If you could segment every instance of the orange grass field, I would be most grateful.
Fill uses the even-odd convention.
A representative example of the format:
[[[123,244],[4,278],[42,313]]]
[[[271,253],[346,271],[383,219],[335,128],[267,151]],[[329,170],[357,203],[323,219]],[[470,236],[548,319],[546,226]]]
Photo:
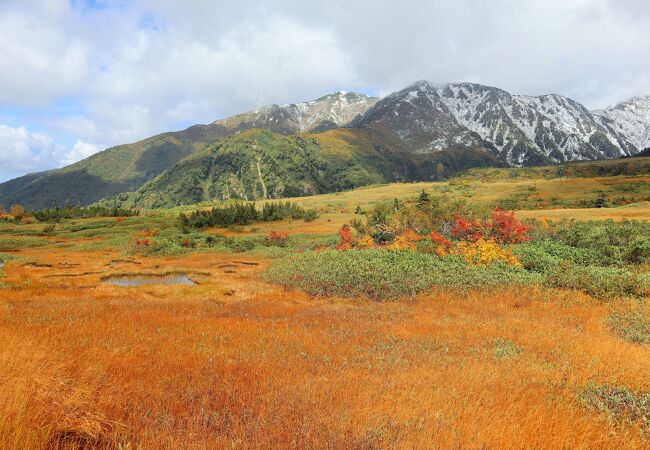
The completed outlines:
[[[120,254],[58,250],[29,250],[29,254],[52,268],[8,264],[6,280],[19,287],[0,290],[0,340],[0,440],[5,448],[39,448],[77,443],[108,447],[130,443],[133,448],[313,447],[502,448],[640,448],[647,445],[634,426],[613,428],[605,417],[585,410],[575,398],[586,382],[614,382],[642,390],[650,388],[650,351],[645,347],[629,344],[614,336],[602,322],[612,307],[578,294],[525,289],[466,295],[438,292],[409,301],[377,303],[361,300],[316,299],[265,284],[255,276],[265,263],[216,255],[119,262]],[[210,273],[197,276],[199,287],[153,287],[123,288],[100,284],[100,274],[124,270],[137,263],[138,270],[184,269]],[[513,360],[498,360],[493,357],[496,339],[510,339],[523,351]],[[217,268],[226,264],[235,265],[235,274]]]
[[[195,449],[242,448],[650,448],[650,440],[638,423],[615,423],[605,415],[585,408],[577,397],[587,383],[611,383],[639,391],[650,391],[650,348],[628,343],[611,332],[605,320],[614,309],[628,306],[623,299],[608,304],[579,293],[538,288],[506,288],[493,292],[434,292],[414,298],[381,303],[360,299],[315,298],[263,282],[260,276],[271,260],[247,255],[199,253],[173,258],[125,257],[121,248],[82,251],[64,246],[84,239],[60,238],[57,247],[25,248],[13,253],[22,258],[5,264],[3,282],[9,286],[0,291],[0,449],[68,448],[190,448]],[[200,285],[120,287],[102,283],[102,278],[113,273],[136,272],[164,273],[179,270],[186,272]],[[310,225],[318,233],[340,226],[326,215]],[[496,357],[499,343],[508,341],[518,350],[507,357]],[[539,210],[520,214],[558,217],[559,212]],[[600,211],[616,215],[620,208]],[[416,194],[422,187],[410,184]]]

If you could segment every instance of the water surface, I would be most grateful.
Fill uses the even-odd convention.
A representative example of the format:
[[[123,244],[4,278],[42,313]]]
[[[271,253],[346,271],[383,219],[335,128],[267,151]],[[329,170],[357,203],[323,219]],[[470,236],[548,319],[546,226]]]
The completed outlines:
[[[165,275],[131,275],[111,277],[102,280],[106,283],[122,286],[130,287],[148,285],[184,285],[193,286],[197,284],[184,274],[169,274]]]

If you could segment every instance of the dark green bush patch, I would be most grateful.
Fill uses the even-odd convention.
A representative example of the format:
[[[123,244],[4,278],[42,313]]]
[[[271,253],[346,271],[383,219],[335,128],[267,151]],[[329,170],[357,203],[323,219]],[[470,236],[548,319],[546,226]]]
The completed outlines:
[[[445,257],[408,251],[390,251],[374,250],[346,251],[342,252],[331,250],[316,252],[308,252],[280,259],[266,272],[265,277],[269,280],[291,287],[302,289],[313,295],[366,296],[373,299],[384,300],[402,296],[411,296],[438,287],[448,287],[463,290],[482,288],[495,288],[510,285],[527,285],[541,282],[540,276],[515,267],[497,263],[482,267],[471,266],[458,257]]]
[[[601,266],[607,265],[607,258],[596,248],[576,248],[563,243],[549,240],[543,240],[530,242],[513,246],[513,252],[527,269],[542,273],[550,273],[561,261],[567,261],[580,266],[596,265]]]
[[[629,270],[620,268],[588,266],[577,266],[567,262],[563,262],[547,275],[546,284],[551,287],[579,290],[601,300],[609,300],[619,297],[642,296],[642,282],[639,276]]]
[[[598,255],[600,260],[593,263],[607,266],[629,264],[642,264],[650,259],[650,223],[639,221],[626,221],[616,222],[609,220],[607,221],[595,221],[575,222],[559,227],[553,239],[571,247],[590,250],[594,255]]]
[[[216,207],[211,210],[198,210],[191,213],[189,215],[181,214],[179,219],[182,226],[188,228],[203,229],[209,227],[229,227],[239,225],[247,225],[258,222],[268,222],[277,221],[289,218],[294,219],[301,219],[307,221],[314,221],[318,216],[315,210],[305,209],[296,204],[288,202],[272,202],[264,204],[261,210],[257,210],[254,203],[236,203],[222,207]]]
[[[48,221],[59,221],[63,219],[102,217],[130,217],[140,215],[138,210],[115,207],[107,207],[95,205],[87,207],[73,206],[57,207],[33,211],[34,217],[41,222]]]

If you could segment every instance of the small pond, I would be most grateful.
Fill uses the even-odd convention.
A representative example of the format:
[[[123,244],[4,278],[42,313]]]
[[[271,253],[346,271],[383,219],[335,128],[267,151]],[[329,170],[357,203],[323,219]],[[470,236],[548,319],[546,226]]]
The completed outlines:
[[[168,274],[164,275],[125,275],[110,277],[103,280],[104,283],[128,287],[148,285],[181,285],[194,286],[198,284],[193,281],[185,274]]]

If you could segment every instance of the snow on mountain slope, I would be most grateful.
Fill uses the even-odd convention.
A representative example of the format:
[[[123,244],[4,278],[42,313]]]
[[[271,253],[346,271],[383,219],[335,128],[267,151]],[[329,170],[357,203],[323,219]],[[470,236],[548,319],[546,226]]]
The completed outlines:
[[[215,125],[222,125],[228,128],[240,130],[255,128],[267,129],[285,134],[291,134],[309,132],[319,132],[345,125],[359,115],[363,113],[376,103],[378,99],[360,94],[340,91],[311,101],[294,104],[265,106],[259,109],[214,122]]]
[[[402,90],[389,95],[378,102],[364,114],[351,122],[350,127],[369,128],[375,128],[394,135],[404,142],[415,152],[426,152],[437,151],[460,146],[468,148],[481,146],[483,142],[477,133],[460,124],[456,117],[441,98],[436,88],[426,81],[420,81]]]
[[[432,151],[459,146],[471,147],[482,146],[489,149],[510,165],[517,166],[566,161],[612,158],[633,154],[646,147],[639,147],[639,142],[648,139],[648,119],[638,112],[647,114],[650,103],[631,107],[621,107],[606,118],[589,110],[574,100],[554,94],[537,97],[514,95],[497,88],[471,83],[454,83],[438,86],[426,81],[420,81],[381,100],[360,118],[353,122],[351,126],[382,128],[391,130],[416,151]],[[638,135],[629,132],[632,127]]]
[[[635,150],[621,133],[603,123],[581,104],[569,98],[554,94],[537,97],[514,95],[497,88],[468,83],[457,83],[438,88],[442,98],[455,114],[461,124],[476,132],[484,139],[492,143],[507,162],[512,165],[522,165],[534,154],[558,162],[587,159],[610,158],[632,154]]]
[[[601,121],[622,135],[626,137],[629,142],[636,147],[638,152],[650,147],[650,95],[648,96],[634,98],[606,109],[594,112]]]

